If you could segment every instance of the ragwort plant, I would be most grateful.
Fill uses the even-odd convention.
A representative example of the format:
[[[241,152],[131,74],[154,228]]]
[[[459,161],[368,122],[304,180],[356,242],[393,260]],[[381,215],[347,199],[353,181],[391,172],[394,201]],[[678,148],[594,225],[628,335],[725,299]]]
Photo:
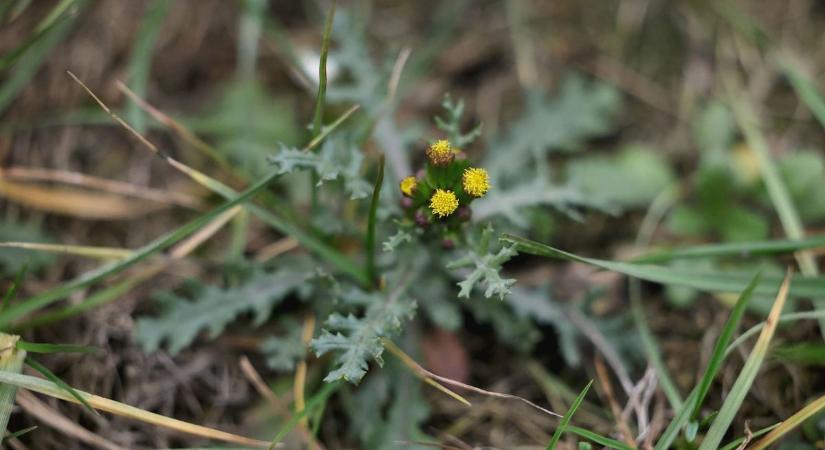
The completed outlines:
[[[786,299],[823,295],[825,283],[820,276],[791,282],[773,273],[763,276],[656,265],[691,258],[736,257],[743,254],[771,255],[821,246],[823,239],[752,242],[669,251],[628,263],[585,258],[515,235],[528,233],[535,237],[561,220],[583,220],[589,208],[612,214],[649,204],[675,182],[673,175],[651,150],[640,147],[621,148],[617,157],[590,156],[573,158],[563,167],[548,166],[551,152],[577,154],[591,138],[611,133],[622,101],[614,87],[572,75],[562,82],[557,93],[527,92],[525,112],[496,136],[483,136],[480,126],[462,129],[463,102],[444,98],[444,116],[434,118],[439,134],[427,137],[415,127],[404,128],[392,119],[394,104],[382,87],[391,82],[390,72],[369,57],[363,32],[346,13],[334,28],[332,12],[326,24],[311,137],[305,148],[281,144],[263,165],[269,126],[248,128],[240,146],[234,138],[239,116],[217,127],[218,149],[186,133],[182,136],[251,186],[240,193],[166,155],[163,159],[227,200],[206,214],[111,263],[58,287],[12,305],[7,294],[0,313],[3,329],[43,326],[111,300],[157,273],[154,269],[98,292],[78,304],[28,320],[27,316],[167,248],[240,208],[309,250],[263,262],[243,259],[240,251],[223,268],[225,284],[192,280],[174,292],[157,292],[157,314],[138,318],[136,336],[148,353],[164,347],[174,354],[192,345],[199,337],[214,338],[239,319],[252,317],[252,327],[271,322],[273,331],[258,348],[273,371],[295,372],[295,408],[271,441],[277,443],[302,420],[308,436],[316,435],[330,397],[335,393],[348,416],[351,434],[367,449],[384,449],[402,442],[421,442],[429,437],[420,429],[430,412],[414,376],[440,387],[431,374],[424,373],[404,351],[417,356],[416,338],[431,326],[457,331],[467,313],[494,329],[498,339],[527,356],[539,336],[538,325],[554,326],[566,364],[580,366],[581,321],[605,337],[602,347],[628,366],[646,356],[655,363],[658,350],[651,337],[630,332],[628,318],[602,319],[587,316],[587,305],[600,294],[594,291],[571,307],[552,301],[549,286],[525,287],[501,273],[505,264],[520,252],[582,263],[659,283],[705,291],[741,292],[697,386],[684,399],[675,387],[664,387],[674,414],[654,448],[718,448],[758,371],[778,322],[823,317],[818,310],[780,316]],[[143,419],[151,415],[72,389],[35,361],[28,362],[47,377],[51,383],[18,374],[26,352],[92,351],[84,347],[27,343],[4,334],[14,365],[3,360],[0,420],[7,421],[15,386]],[[732,337],[753,294],[771,297],[770,319],[744,334],[762,332],[718,415],[702,405],[726,355],[743,342]],[[633,435],[619,441],[570,425],[578,408],[587,406],[588,385],[571,402],[547,446],[552,449],[566,431],[605,448],[633,449]],[[228,95],[221,107],[243,110],[264,95],[249,77],[256,49],[245,49],[238,83],[245,95]],[[820,398],[779,426],[758,429],[753,436],[768,435],[755,446],[761,449],[824,406]],[[335,39],[349,81],[327,85],[325,64],[330,39]],[[264,2],[246,2],[246,42],[255,42]],[[362,107],[358,115],[352,107],[324,127],[325,108],[353,104]],[[260,447],[262,442],[200,430],[201,435]],[[320,375],[306,373],[307,348],[319,357]],[[383,159],[364,150],[370,138],[387,151],[388,171]],[[129,114],[137,134],[146,124],[133,103]],[[279,308],[294,299],[304,320]],[[644,330],[643,311],[634,310],[634,324]],[[812,168],[809,183],[817,184],[822,165]],[[680,217],[698,216],[707,205],[698,205]],[[663,385],[670,377],[662,364],[656,372]],[[145,25],[156,30],[160,22],[153,13]],[[5,252],[4,267],[20,263]],[[168,426],[170,421],[154,416],[145,420]],[[723,448],[737,448],[745,439],[740,437]],[[729,223],[711,224],[725,235]],[[179,423],[171,428],[193,430],[193,426]],[[384,360],[387,348],[399,358]],[[791,190],[800,198],[811,189]],[[275,192],[296,202],[280,202]],[[304,399],[304,382],[313,394]],[[307,202],[310,215],[300,213]]]

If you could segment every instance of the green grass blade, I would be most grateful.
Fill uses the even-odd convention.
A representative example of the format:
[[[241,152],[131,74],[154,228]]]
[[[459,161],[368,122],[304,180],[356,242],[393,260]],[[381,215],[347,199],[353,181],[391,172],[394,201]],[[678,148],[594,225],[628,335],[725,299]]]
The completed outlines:
[[[654,369],[659,380],[659,384],[673,409],[678,411],[684,404],[678,389],[668,371],[654,336],[649,326],[642,306],[640,281],[635,279],[630,280],[629,288],[631,303],[631,312],[642,342],[646,354]]]
[[[741,437],[732,441],[724,446],[719,449],[721,450],[733,450],[739,448],[746,438],[745,437]],[[780,424],[775,424],[756,431],[752,433],[752,438],[762,436],[775,428]]]
[[[789,81],[796,94],[810,110],[821,125],[825,128],[825,98],[820,94],[812,81],[800,71],[794,62],[788,57],[781,54],[778,58],[778,62]]]
[[[336,0],[333,0],[330,6],[330,10],[328,13],[325,24],[320,54],[318,74],[319,80],[313,117],[313,124],[312,133],[313,137],[318,135],[321,131],[325,106],[325,101],[327,86],[327,60],[329,49],[329,43],[333,25],[336,7]]]
[[[236,69],[239,78],[246,81],[253,81],[258,57],[258,44],[260,39],[262,27],[262,19],[266,12],[267,0],[243,0],[243,10],[240,19],[238,36]]]
[[[106,277],[124,270],[151,255],[161,251],[186,237],[207,224],[220,214],[231,208],[248,200],[265,187],[279,175],[277,170],[262,178],[239,195],[199,217],[163,236],[136,250],[126,259],[102,266],[97,269],[85,273],[63,285],[35,296],[15,305],[0,313],[0,329],[6,329],[23,316],[49,305],[82,288],[93,284]]]
[[[791,313],[780,316],[779,321],[780,323],[797,321],[799,320],[820,319],[825,319],[825,311],[819,310],[815,311],[806,311],[794,313]],[[762,322],[755,325],[743,333],[732,342],[726,351],[726,356],[729,354],[747,340],[761,331],[766,326],[767,322]]]
[[[778,359],[788,362],[792,362],[801,365],[825,365],[825,343],[802,342],[797,344],[781,346],[772,350],[772,355]]]
[[[816,414],[825,409],[825,396],[822,396],[807,405],[787,419],[776,425],[774,429],[764,438],[753,445],[749,450],[761,450],[766,448],[772,444],[777,440]]]
[[[574,426],[568,426],[567,431],[594,442],[605,447],[620,450],[633,450],[635,449],[620,441],[605,437],[588,430]]]
[[[384,178],[384,172],[385,162],[383,154],[379,161],[378,175],[377,175],[371,200],[368,219],[368,224],[366,236],[366,272],[371,282],[374,283],[378,282],[375,267],[375,247],[376,235],[375,231],[378,205],[380,200],[380,194]]]
[[[683,259],[700,258],[741,257],[747,258],[751,257],[795,252],[800,250],[821,248],[825,246],[825,236],[815,236],[802,239],[769,240],[763,241],[729,243],[693,246],[687,248],[666,250],[645,255],[633,259],[633,263],[657,263]]]
[[[146,97],[147,87],[151,66],[153,52],[157,37],[171,2],[167,0],[153,0],[147,7],[133,46],[128,69],[130,89],[141,97]],[[134,128],[140,133],[144,133],[146,129],[146,116],[139,106],[133,101],[129,101],[126,106],[126,117]]]
[[[115,285],[100,290],[78,303],[70,305],[60,309],[48,311],[19,323],[16,323],[13,328],[16,331],[20,331],[33,328],[63,320],[67,318],[75,316],[91,309],[117,299],[129,291],[137,284],[143,280],[143,278],[132,278],[120,282]]]
[[[691,417],[694,421],[698,417],[703,401],[709,390],[712,382],[721,367],[723,361],[725,356],[725,352],[735,333],[744,314],[745,310],[754,290],[761,278],[761,274],[758,273],[739,297],[726,322],[715,345],[706,369],[697,387],[697,396]]]
[[[73,397],[88,410],[92,413],[96,415],[98,414],[84,398],[75,390],[47,368],[32,358],[26,357],[25,359],[25,363],[41,374],[58,387]]]
[[[739,293],[746,289],[752,278],[751,274],[688,269],[603,260],[583,257],[570,253],[524,238],[506,234],[501,237],[503,241],[515,244],[519,253],[526,253],[558,259],[578,262],[653,282],[685,286],[712,292],[728,292]],[[789,297],[825,297],[825,277],[816,277],[806,277],[795,280],[794,285],[790,290]],[[782,282],[778,276],[764,275],[754,290],[755,295],[771,296],[775,294],[775,286]]]
[[[96,347],[70,344],[52,344],[28,342],[22,340],[17,342],[17,348],[32,353],[80,353],[87,354],[100,352],[102,350]]]
[[[326,402],[327,398],[341,386],[340,382],[325,383],[322,388],[307,401],[303,410],[292,415],[289,421],[282,426],[270,443],[269,449],[275,448],[297,424],[313,410],[317,407]]]
[[[653,450],[668,450],[677,437],[679,433],[689,421],[697,398],[697,389],[694,389],[687,397],[682,408],[677,413],[668,425],[665,430],[659,438]]]
[[[66,15],[68,20],[58,20],[54,26],[45,31],[40,39],[33,43],[17,60],[16,65],[0,86],[0,114],[2,114],[24,87],[28,85],[30,80],[35,74],[50,53],[54,46],[60,42],[71,29],[79,14]],[[86,0],[80,0],[75,3],[79,11],[87,4]]]
[[[17,274],[14,280],[11,285],[7,290],[3,298],[2,304],[0,304],[0,312],[2,312],[11,302],[15,297],[19,288],[28,269],[28,264],[24,264],[20,271]]]
[[[62,13],[66,11],[64,5],[73,3],[74,0],[65,0],[55,7],[46,19],[41,24],[29,38],[10,52],[0,57],[0,71],[4,71],[13,65],[29,49],[42,39],[54,28],[62,21],[69,20],[68,16]],[[53,13],[58,12],[58,14]]]
[[[548,450],[553,450],[566,429],[575,412],[581,404],[593,383],[593,380],[591,380],[580,393],[562,418],[546,448]]]
[[[747,95],[738,91],[733,83],[729,79],[726,83],[730,103],[736,120],[745,137],[748,146],[756,156],[761,173],[770,198],[777,213],[785,233],[789,238],[798,240],[804,238],[804,229],[796,207],[773,159],[767,142],[762,132],[758,118],[747,99]],[[812,277],[818,275],[818,266],[811,252],[798,252],[796,257],[801,273],[806,277]],[[817,310],[825,310],[825,296],[819,295],[812,299]],[[825,338],[825,320],[819,320],[820,334]]]
[[[19,341],[19,336],[0,333],[0,365],[0,371],[18,374],[22,371],[23,363],[26,358],[26,351],[18,349],[15,344]],[[5,435],[12,410],[14,405],[14,401],[16,394],[16,387],[12,385],[2,384],[0,387],[0,436]]]
[[[35,425],[36,426],[31,426],[6,435],[2,440],[3,441],[10,440],[16,438],[17,438],[37,429],[39,427]]]
[[[698,450],[716,450],[733,420],[750,388],[767,353],[769,344],[772,338],[787,297],[792,274],[789,272],[780,288],[773,306],[767,319],[767,324],[761,333],[751,353],[748,357],[741,371],[704,438]]]

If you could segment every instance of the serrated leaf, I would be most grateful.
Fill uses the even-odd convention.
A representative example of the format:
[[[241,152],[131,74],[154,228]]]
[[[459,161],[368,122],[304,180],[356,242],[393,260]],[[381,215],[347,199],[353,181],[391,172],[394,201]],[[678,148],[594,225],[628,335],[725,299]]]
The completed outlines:
[[[489,242],[493,232],[490,227],[483,231],[479,243],[465,256],[449,263],[447,267],[452,270],[464,267],[471,267],[470,271],[463,280],[457,283],[460,288],[459,297],[469,298],[471,292],[477,286],[483,287],[486,299],[496,295],[502,300],[510,293],[510,287],[515,283],[516,279],[506,279],[501,277],[500,272],[502,264],[508,261],[517,254],[514,245],[503,246],[495,253],[489,252]]]
[[[595,198],[588,197],[577,187],[571,185],[553,184],[543,177],[536,177],[530,182],[509,187],[498,187],[494,185],[492,190],[483,198],[473,203],[473,220],[477,222],[483,221],[495,216],[503,216],[514,226],[520,228],[528,228],[530,224],[526,214],[530,208],[551,207],[566,215],[572,219],[581,221],[582,217],[577,208],[586,207],[602,211],[609,214],[616,214],[620,210]]]
[[[367,372],[370,361],[375,361],[379,366],[383,364],[382,354],[384,348],[380,338],[391,337],[400,328],[402,321],[409,319],[413,316],[416,306],[414,301],[400,294],[386,296],[380,293],[368,293],[352,291],[357,297],[356,302],[368,301],[369,304],[363,317],[357,317],[351,314],[345,316],[335,313],[328,318],[321,335],[312,341],[311,347],[319,357],[329,352],[334,352],[335,368],[324,379],[327,383],[342,379],[357,384]]]
[[[266,359],[267,366],[273,370],[284,371],[290,371],[294,369],[296,363],[305,357],[306,351],[306,346],[302,340],[302,329],[301,324],[295,321],[290,321],[286,331],[282,336],[271,336],[262,342],[260,349]]]
[[[358,199],[365,198],[372,192],[370,184],[360,176],[361,166],[364,158],[359,149],[354,145],[341,138],[330,138],[325,141],[319,152],[310,152],[282,145],[279,151],[268,158],[269,162],[279,168],[279,174],[291,173],[296,170],[310,170],[316,173],[318,177],[318,187],[324,182],[340,179],[343,183],[344,189],[349,195],[351,199]]]
[[[394,252],[398,247],[404,243],[408,243],[412,242],[412,235],[408,232],[403,229],[398,229],[397,232],[382,243],[382,248],[384,252]]]
[[[526,109],[522,116],[508,128],[508,132],[491,146],[493,150],[484,165],[495,179],[501,176],[518,176],[536,160],[544,160],[549,151],[576,151],[586,139],[603,134],[611,130],[613,126],[613,119],[621,106],[620,95],[614,87],[600,82],[589,82],[577,75],[571,75],[564,80],[557,95],[549,98],[541,92],[528,93]]]
[[[448,139],[455,148],[464,149],[479,137],[481,133],[481,125],[478,125],[465,133],[461,130],[461,120],[464,110],[464,102],[461,98],[455,103],[449,95],[445,95],[442,105],[445,111],[445,117],[440,117],[436,116],[434,119],[438,128],[447,133]]]
[[[226,289],[209,286],[200,286],[197,296],[192,301],[170,294],[164,295],[165,310],[156,318],[143,317],[137,321],[136,336],[146,352],[154,352],[165,341],[171,354],[175,354],[190,344],[202,330],[207,330],[210,340],[219,335],[225,327],[243,313],[250,312],[254,314],[254,324],[259,325],[268,319],[273,308],[289,294],[297,289],[312,275],[311,271],[296,267],[279,269],[272,273],[256,272],[244,283],[237,287]]]

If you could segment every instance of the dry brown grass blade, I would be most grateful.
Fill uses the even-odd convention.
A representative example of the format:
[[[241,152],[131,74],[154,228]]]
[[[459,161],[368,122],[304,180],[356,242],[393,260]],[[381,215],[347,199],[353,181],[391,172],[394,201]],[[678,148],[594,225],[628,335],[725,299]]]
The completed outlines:
[[[259,250],[254,260],[259,263],[264,263],[282,254],[298,248],[299,244],[298,241],[290,237],[286,237],[272,243]]]
[[[11,201],[36,209],[52,213],[72,216],[86,219],[107,220],[119,220],[143,217],[147,214],[163,209],[168,205],[142,200],[138,201],[110,194],[93,193],[73,188],[61,188],[45,187],[34,184],[14,182],[7,179],[0,179],[0,195]]]
[[[95,409],[184,433],[220,441],[261,448],[267,448],[270,443],[183,421],[147,411],[123,403],[78,390],[74,390],[90,405]],[[66,391],[49,381],[40,378],[3,371],[0,371],[0,382],[46,395],[73,403],[80,403]]]
[[[276,414],[286,421],[291,420],[292,415],[287,406],[275,395],[252,365],[248,358],[244,356],[240,360],[239,364],[243,373],[247,378],[256,390],[270,405]],[[311,449],[324,450],[325,447],[319,442],[315,438],[306,427],[296,427],[300,436]]]
[[[398,357],[401,361],[418,375],[426,379],[431,379],[428,383],[435,386],[434,382],[437,381],[444,384],[460,388],[480,394],[491,397],[504,399],[517,400],[524,403],[533,408],[553,417],[562,418],[563,416],[540,406],[527,399],[515,395],[495,392],[486,390],[445,377],[440,376],[429,371],[420,365],[391,341],[385,338],[381,338],[386,349]],[[471,403],[449,390],[454,398],[468,405]],[[440,390],[445,389],[441,385]]]
[[[305,408],[305,389],[307,370],[307,365],[305,357],[297,363],[294,378],[294,382],[293,386],[295,401],[295,408],[298,413],[302,412]],[[314,332],[315,326],[315,315],[310,313],[306,316],[303,324],[301,341],[304,347],[308,348]],[[305,416],[299,420],[299,426],[307,428],[309,423],[308,418]]]
[[[197,150],[203,153],[217,162],[226,169],[231,169],[231,164],[223,155],[210,145],[201,139],[180,123],[171,117],[161,111],[136,94],[123,83],[119,79],[116,83],[117,88],[139,107],[153,118],[170,129],[184,141]],[[229,174],[234,176],[239,181],[244,181],[237,176],[233,170],[226,170]]]
[[[171,204],[196,209],[202,208],[203,204],[198,197],[175,190],[163,190],[140,186],[129,183],[92,176],[76,172],[32,167],[11,167],[6,169],[0,169],[0,178],[23,181],[54,182],[83,187],[92,190],[97,190],[108,193],[148,200],[163,204]]]
[[[93,447],[105,450],[127,450],[127,448],[118,445],[82,427],[39,400],[32,394],[26,391],[20,391],[17,396],[17,404],[29,415],[57,430],[69,437]]]
[[[634,435],[631,430],[625,419],[620,406],[615,396],[605,364],[601,357],[597,356],[594,360],[594,365],[599,382],[608,404],[616,422],[617,427],[622,435],[622,440],[631,447],[636,448],[635,442],[633,438]]]
[[[75,245],[53,244],[30,242],[0,242],[0,248],[16,248],[80,256],[104,260],[116,260],[128,257],[132,252],[131,250],[111,247],[81,246]]]

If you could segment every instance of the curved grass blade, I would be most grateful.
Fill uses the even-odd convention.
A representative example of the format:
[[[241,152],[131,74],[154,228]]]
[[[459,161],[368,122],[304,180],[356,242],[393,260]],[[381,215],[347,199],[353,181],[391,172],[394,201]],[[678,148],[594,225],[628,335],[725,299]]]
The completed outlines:
[[[166,248],[183,239],[209,223],[214,218],[233,207],[248,200],[278,176],[278,171],[272,171],[239,195],[171,232],[158,238],[133,252],[129,257],[115,263],[108,264],[83,274],[71,281],[61,286],[33,297],[15,305],[0,313],[0,329],[6,329],[23,316],[51,304],[80,289],[90,285],[110,275],[117,273]]]
[[[787,419],[776,425],[770,433],[762,439],[751,446],[747,450],[761,450],[766,448],[796,427],[825,408],[825,394],[807,405]]]
[[[145,97],[151,66],[153,51],[158,34],[171,4],[168,0],[155,0],[148,4],[133,46],[128,68],[130,88],[140,97]],[[133,100],[126,104],[126,116],[138,132],[143,133],[146,128],[146,117],[141,109]]]
[[[674,268],[662,266],[603,260],[583,257],[554,248],[525,238],[504,234],[501,240],[515,244],[518,252],[582,263],[653,282],[686,286],[701,290],[715,292],[730,292],[739,293],[746,289],[752,277],[750,274]],[[818,276],[796,279],[787,296],[792,297],[825,297],[825,277]],[[755,295],[773,296],[777,285],[782,282],[778,276],[765,275],[753,290]]]
[[[620,441],[605,437],[588,430],[574,426],[568,426],[567,431],[590,440],[607,448],[610,448],[618,450],[636,450]]]
[[[825,247],[825,236],[815,236],[797,240],[791,239],[715,244],[694,246],[685,248],[665,250],[643,255],[632,260],[633,263],[658,263],[681,259],[700,258],[741,257],[750,257],[795,252],[801,250],[821,248]]]
[[[85,401],[99,410],[185,433],[211,439],[259,448],[266,447],[269,443],[197,425],[167,417],[79,390],[75,390]],[[52,382],[35,377],[0,370],[0,383],[14,386],[74,403],[78,403],[77,399]]]
[[[2,304],[0,304],[0,312],[6,308],[14,298],[17,292],[28,269],[28,264],[24,264],[20,271],[17,274],[14,280],[11,285],[7,290],[3,298]]]
[[[341,385],[340,381],[336,381],[331,383],[325,383],[323,387],[307,401],[304,409],[294,414],[286,424],[284,424],[273,439],[269,444],[268,450],[276,447],[293,428],[306,416],[317,407],[325,403],[328,397],[338,389]]]
[[[32,358],[26,357],[25,359],[25,363],[41,374],[53,383],[60,389],[67,393],[85,407],[89,411],[94,414],[98,415],[97,411],[91,407],[91,405],[75,390],[47,368]]]
[[[776,299],[767,319],[767,323],[739,375],[721,407],[717,416],[711,425],[698,450],[716,450],[734,418],[750,388],[767,353],[769,344],[773,336],[780,315],[788,295],[792,275],[789,271],[779,290]]]
[[[16,348],[32,353],[42,353],[46,354],[51,353],[76,353],[89,354],[101,352],[102,350],[96,347],[70,344],[51,344],[27,342],[21,340],[16,343]]]
[[[593,383],[593,380],[591,380],[580,393],[562,418],[546,448],[548,450],[553,450],[557,444],[562,435],[565,431],[573,415],[581,404]]]
[[[378,175],[377,175],[371,200],[368,219],[368,225],[365,244],[366,250],[366,272],[369,278],[372,283],[378,283],[375,267],[375,243],[376,239],[375,232],[378,205],[380,200],[380,194],[383,183],[385,162],[383,154],[379,161]]]
[[[756,286],[759,282],[761,278],[761,273],[757,273],[746,289],[741,294],[729,316],[716,342],[706,369],[700,381],[697,386],[697,395],[691,418],[696,420],[705,397],[710,388],[712,382],[721,367],[723,361],[725,356],[725,352],[735,333],[743,316],[748,303]]]
[[[0,442],[20,437],[28,433],[37,429],[38,427],[36,424],[35,426],[31,426],[6,435],[7,436],[4,436]]]
[[[44,31],[43,35],[23,52],[17,60],[15,66],[0,86],[0,113],[4,112],[11,103],[32,78],[53,49],[71,29],[79,14],[65,15],[66,20],[57,20],[53,26]],[[87,5],[86,0],[78,0],[74,2],[78,11]]]

